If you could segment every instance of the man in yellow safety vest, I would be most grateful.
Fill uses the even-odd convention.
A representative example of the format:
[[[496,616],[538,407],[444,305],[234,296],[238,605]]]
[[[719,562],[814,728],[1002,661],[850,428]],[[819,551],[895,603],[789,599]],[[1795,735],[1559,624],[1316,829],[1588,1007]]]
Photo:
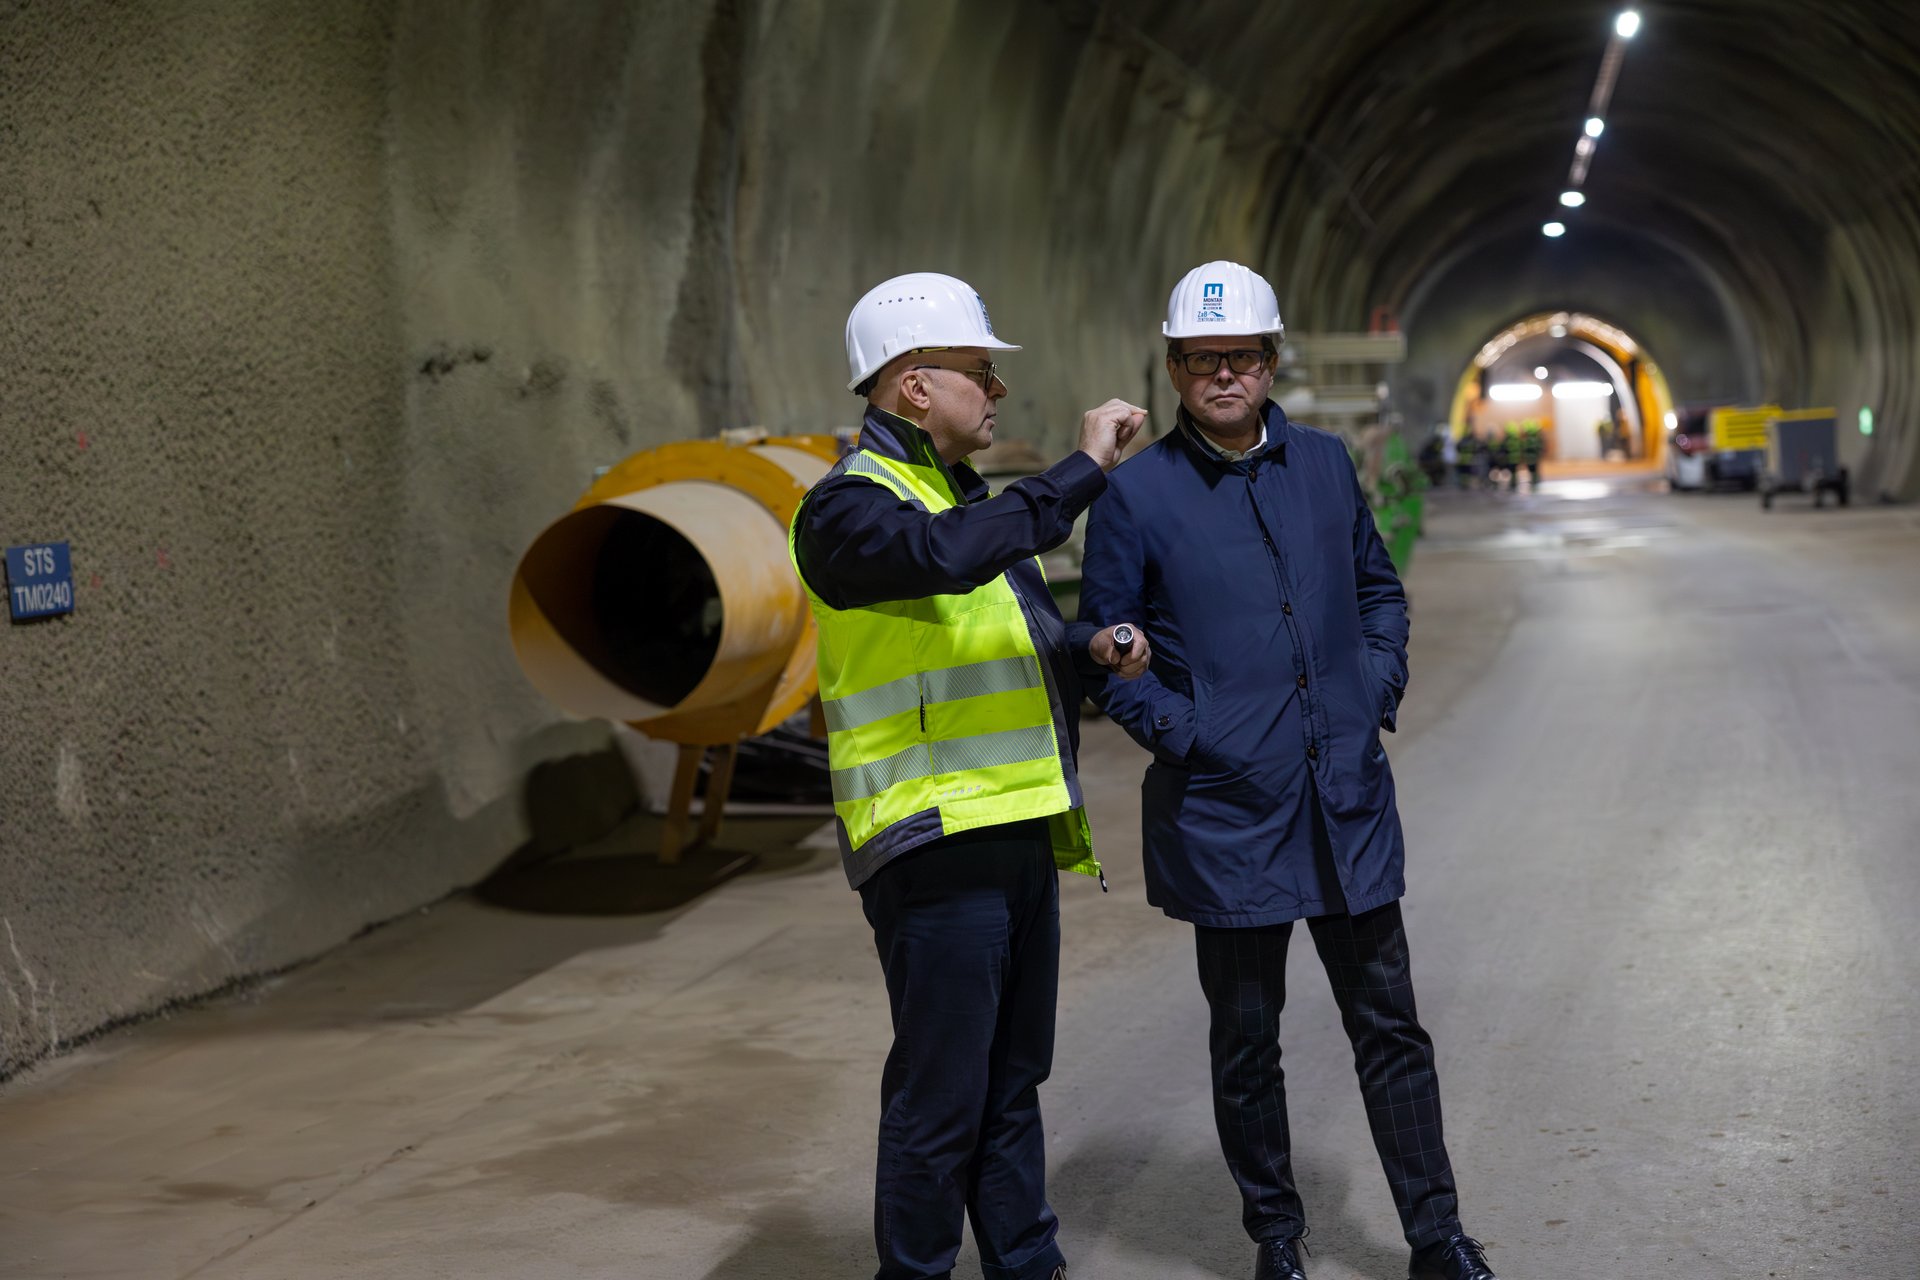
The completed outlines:
[[[948,1276],[969,1216],[987,1276],[1000,1280],[1056,1280],[1066,1272],[1045,1190],[1044,1144],[1036,1091],[1051,1069],[1059,947],[1058,868],[1097,875],[1075,761],[1082,676],[1139,676],[1151,654],[1138,625],[1069,625],[1060,618],[1035,557],[1064,541],[1147,415],[1117,399],[1084,414],[1076,453],[994,496],[966,458],[991,444],[1005,387],[992,356],[1017,348],[996,338],[979,294],[955,277],[921,272],[886,281],[862,297],[847,320],[848,388],[868,400],[858,445],[811,490],[792,523],[789,546],[818,624],[820,692],[827,726],[836,826],[848,880],[861,895],[887,982],[895,1035],[883,1072],[875,1215],[880,1280]]]

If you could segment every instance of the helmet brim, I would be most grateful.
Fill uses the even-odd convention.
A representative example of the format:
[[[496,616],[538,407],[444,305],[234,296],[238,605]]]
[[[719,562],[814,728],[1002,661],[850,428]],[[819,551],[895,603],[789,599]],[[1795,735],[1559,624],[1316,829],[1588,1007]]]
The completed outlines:
[[[1173,325],[1163,322],[1162,337],[1169,339],[1179,339],[1216,336],[1225,337],[1240,337],[1279,336],[1284,334],[1284,324],[1248,330],[1227,330],[1218,325],[1182,327],[1177,331]]]
[[[856,391],[860,384],[877,375],[888,363],[919,351],[958,349],[956,345],[915,348],[909,351],[901,352],[874,368],[850,380],[847,384],[847,391]],[[1019,351],[1023,349],[1022,345],[1007,343],[992,336],[982,341],[969,342],[958,346],[994,351]]]

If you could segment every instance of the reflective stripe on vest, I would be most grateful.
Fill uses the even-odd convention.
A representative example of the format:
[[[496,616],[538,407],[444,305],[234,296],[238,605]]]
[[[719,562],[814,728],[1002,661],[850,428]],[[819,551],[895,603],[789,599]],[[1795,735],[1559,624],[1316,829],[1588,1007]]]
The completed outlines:
[[[833,795],[837,803],[855,802],[872,798],[901,783],[995,766],[1049,758],[1057,755],[1057,738],[1051,724],[914,745],[881,759],[831,771]]]
[[[855,451],[843,460],[845,470],[877,479],[912,505],[922,510],[928,510],[927,505],[909,492],[902,491],[897,474],[863,451]]]
[[[987,694],[1045,686],[1036,658],[1021,655],[928,672],[917,672],[854,694],[822,702],[829,731],[842,731],[860,727],[913,708]]]

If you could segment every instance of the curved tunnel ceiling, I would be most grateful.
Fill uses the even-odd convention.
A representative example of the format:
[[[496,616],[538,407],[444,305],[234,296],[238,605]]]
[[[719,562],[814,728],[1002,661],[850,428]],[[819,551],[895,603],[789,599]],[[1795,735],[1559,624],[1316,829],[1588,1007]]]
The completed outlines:
[[[1920,6],[1869,1],[1707,0],[1636,5],[1645,23],[1626,51],[1586,184],[1587,205],[1570,213],[1557,205],[1620,2],[1533,6],[1499,3],[1164,7],[1147,0],[1116,0],[1084,9],[1096,22],[1169,55],[1236,105],[1232,128],[1269,147],[1269,267],[1282,287],[1290,323],[1304,330],[1361,327],[1375,305],[1395,306],[1418,352],[1422,316],[1436,294],[1469,290],[1501,258],[1533,260],[1543,297],[1490,301],[1446,341],[1456,367],[1522,309],[1582,306],[1581,263],[1595,252],[1623,263],[1644,247],[1639,307],[1606,306],[1631,332],[1656,315],[1667,287],[1715,300],[1729,357],[1724,368],[1674,387],[1681,400],[1728,395],[1872,405],[1884,420],[1920,419],[1914,292],[1920,285]],[[1911,435],[1881,435],[1868,481],[1906,497],[1920,489],[1920,464]],[[1541,223],[1555,217],[1570,227],[1543,265]]]

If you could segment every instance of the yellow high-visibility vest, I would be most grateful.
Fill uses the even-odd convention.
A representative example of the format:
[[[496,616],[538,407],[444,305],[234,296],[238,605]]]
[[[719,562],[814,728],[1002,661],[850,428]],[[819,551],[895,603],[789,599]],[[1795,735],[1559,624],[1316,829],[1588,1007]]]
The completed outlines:
[[[800,575],[817,624],[819,689],[826,720],[834,808],[846,847],[871,866],[939,835],[1046,817],[1058,868],[1098,876],[1085,809],[1072,806],[1049,687],[1021,604],[1005,574],[966,594],[937,595],[840,610],[822,601]],[[940,469],[857,450],[835,469],[869,480],[932,514],[959,505]],[[790,553],[799,572],[795,538],[803,503],[789,531]]]

